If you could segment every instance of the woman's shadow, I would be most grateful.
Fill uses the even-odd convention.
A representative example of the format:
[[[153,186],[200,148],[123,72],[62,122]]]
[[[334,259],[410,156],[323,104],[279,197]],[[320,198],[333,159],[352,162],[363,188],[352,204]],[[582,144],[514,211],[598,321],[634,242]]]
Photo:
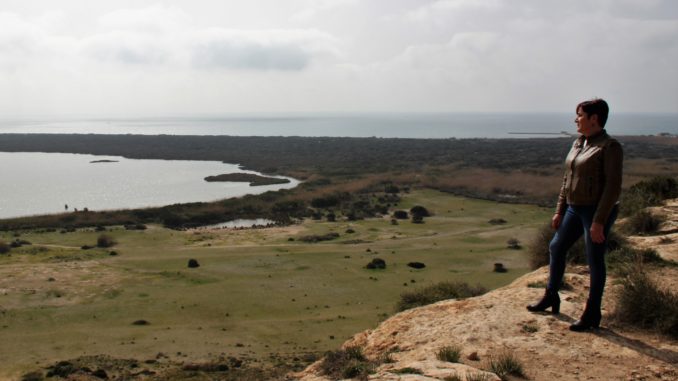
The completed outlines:
[[[596,330],[594,330],[588,332],[606,340],[616,345],[630,349],[647,356],[674,366],[678,365],[678,352],[668,349],[660,349],[652,346],[640,340],[627,337],[620,334],[611,328],[604,326]],[[554,317],[559,320],[566,322],[570,324],[576,320],[571,317],[562,313]]]

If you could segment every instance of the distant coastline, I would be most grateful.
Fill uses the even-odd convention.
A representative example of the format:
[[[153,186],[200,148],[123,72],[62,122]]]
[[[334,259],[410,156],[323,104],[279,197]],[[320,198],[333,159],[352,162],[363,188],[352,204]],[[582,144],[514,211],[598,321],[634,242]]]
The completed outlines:
[[[514,133],[539,137],[544,133],[557,134],[563,131],[574,133],[573,112],[454,112],[410,113],[406,112],[390,113],[367,112],[363,113],[262,113],[214,115],[139,117],[27,117],[0,117],[0,133],[102,134],[232,136],[256,136],[349,137],[405,138],[427,139],[512,138]],[[609,129],[616,135],[656,135],[662,133],[678,134],[678,113],[626,113],[614,112],[608,122]]]

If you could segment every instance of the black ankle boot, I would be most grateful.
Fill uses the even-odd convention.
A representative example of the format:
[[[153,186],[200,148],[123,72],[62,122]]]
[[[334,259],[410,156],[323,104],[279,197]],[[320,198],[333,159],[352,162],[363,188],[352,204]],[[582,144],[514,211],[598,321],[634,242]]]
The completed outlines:
[[[595,308],[589,307],[588,303],[580,319],[571,325],[570,325],[569,329],[576,332],[580,332],[599,328],[601,319],[601,315],[600,308]]]
[[[539,312],[544,311],[551,306],[553,314],[558,314],[560,306],[560,299],[558,293],[547,289],[544,295],[540,301],[534,304],[528,305],[526,308],[530,311],[535,312]]]

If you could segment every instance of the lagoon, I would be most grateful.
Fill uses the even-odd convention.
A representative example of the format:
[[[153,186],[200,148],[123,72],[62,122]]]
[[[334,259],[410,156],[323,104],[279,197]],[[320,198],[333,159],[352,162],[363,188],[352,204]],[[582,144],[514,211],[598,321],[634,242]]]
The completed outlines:
[[[91,211],[136,208],[192,202],[204,202],[252,194],[259,194],[267,191],[294,188],[300,181],[290,178],[291,183],[251,187],[247,182],[205,182],[204,177],[228,173],[259,173],[242,169],[236,164],[229,164],[215,161],[163,160],[145,160],[129,159],[117,156],[103,156],[57,153],[12,153],[0,152],[0,218],[7,218],[87,209]]]

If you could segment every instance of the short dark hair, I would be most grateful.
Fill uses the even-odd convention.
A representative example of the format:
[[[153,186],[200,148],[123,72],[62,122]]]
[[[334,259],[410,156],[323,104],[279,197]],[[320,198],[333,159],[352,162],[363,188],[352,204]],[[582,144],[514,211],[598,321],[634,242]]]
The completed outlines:
[[[577,112],[580,108],[584,112],[590,117],[593,115],[597,115],[599,124],[604,129],[607,119],[608,119],[609,109],[607,102],[599,98],[595,98],[595,99],[584,101],[578,104],[576,110]]]

